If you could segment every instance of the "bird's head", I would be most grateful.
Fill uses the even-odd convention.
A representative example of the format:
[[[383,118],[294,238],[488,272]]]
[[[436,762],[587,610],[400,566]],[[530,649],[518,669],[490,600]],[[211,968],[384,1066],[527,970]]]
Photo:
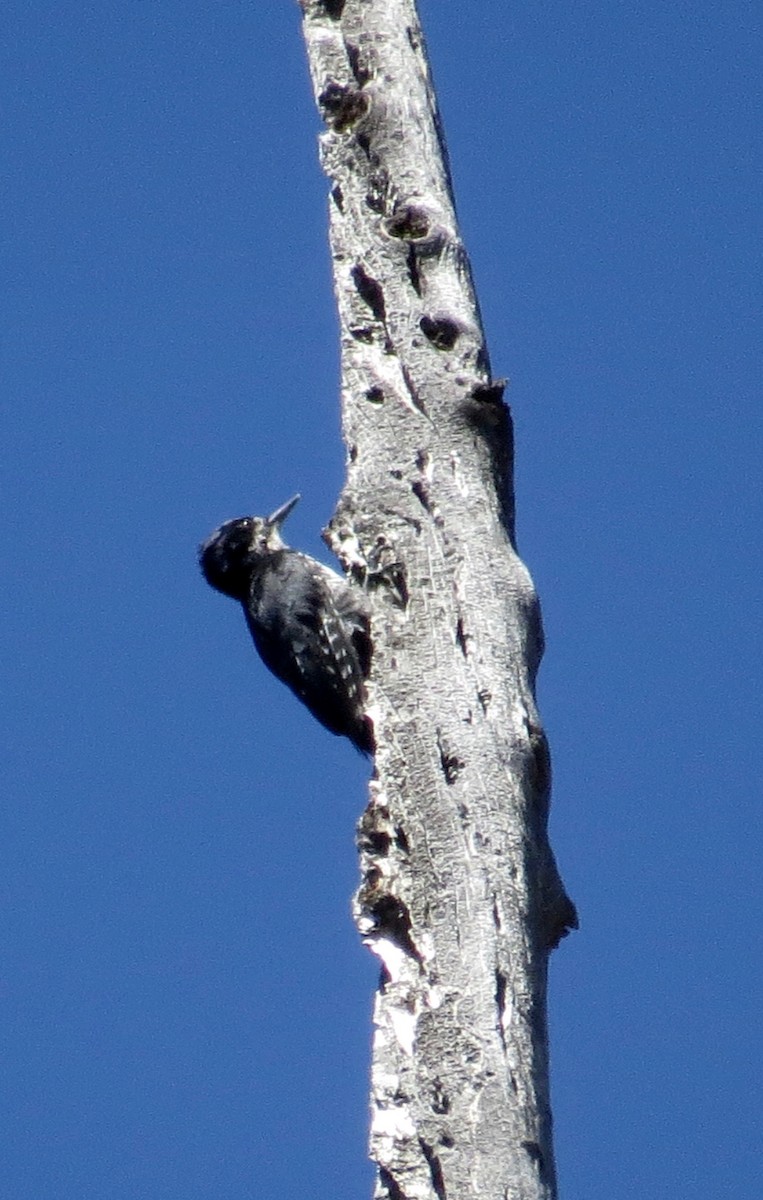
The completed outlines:
[[[285,544],[280,535],[281,526],[301,497],[297,494],[266,518],[246,517],[229,520],[216,529],[213,533],[199,548],[199,562],[206,581],[215,589],[238,600],[244,600],[248,593],[252,569],[256,562],[269,554],[284,548]]]

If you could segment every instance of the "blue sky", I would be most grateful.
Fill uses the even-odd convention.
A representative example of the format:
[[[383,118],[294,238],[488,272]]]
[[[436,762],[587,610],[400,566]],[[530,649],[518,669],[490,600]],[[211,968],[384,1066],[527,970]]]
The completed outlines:
[[[349,747],[322,731],[257,662],[237,609],[200,582],[194,548],[220,520],[305,496],[289,523],[292,540],[315,554],[342,480],[337,339],[325,231],[325,196],[296,4],[158,3],[112,6],[7,2],[0,31],[3,167],[0,245],[4,740],[0,842],[0,1197],[15,1200],[211,1200],[308,1194],[318,1200],[371,1195],[365,1145],[369,1018],[376,973],[348,918],[356,872],[353,827],[365,801],[365,766]],[[582,926],[553,956],[551,986],[553,1089],[561,1190],[565,1200],[689,1196],[697,1200],[760,1195],[761,792],[760,17],[753,3],[426,3],[421,4],[453,165],[463,235],[471,252],[496,374],[508,376],[517,435],[518,540],[542,595],[548,643],[539,692],[555,761],[553,842]]]

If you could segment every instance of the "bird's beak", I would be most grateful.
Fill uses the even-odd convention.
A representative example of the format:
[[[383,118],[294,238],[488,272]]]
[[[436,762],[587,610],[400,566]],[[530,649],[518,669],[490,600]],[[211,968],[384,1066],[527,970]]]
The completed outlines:
[[[279,528],[283,523],[301,498],[300,494],[296,494],[284,504],[274,511],[271,515],[266,518],[266,525]]]

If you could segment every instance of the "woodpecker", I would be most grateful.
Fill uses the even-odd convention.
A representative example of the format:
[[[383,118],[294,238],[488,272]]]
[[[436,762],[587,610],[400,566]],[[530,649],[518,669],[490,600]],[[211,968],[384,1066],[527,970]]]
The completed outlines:
[[[370,725],[364,715],[365,681],[370,668],[371,648],[368,614],[363,595],[338,574],[307,555],[288,547],[281,538],[281,526],[301,497],[297,494],[267,517],[242,517],[225,522],[199,547],[199,561],[203,575],[210,586],[240,602],[255,645],[265,665],[296,694],[318,721],[334,734],[348,737],[360,751],[369,755],[375,750]]]

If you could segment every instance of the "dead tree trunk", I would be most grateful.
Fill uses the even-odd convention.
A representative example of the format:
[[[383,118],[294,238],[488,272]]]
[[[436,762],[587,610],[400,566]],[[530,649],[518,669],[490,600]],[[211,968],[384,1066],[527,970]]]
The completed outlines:
[[[349,476],[327,538],[348,571],[367,586],[374,608],[374,655],[370,699],[378,750],[368,806],[358,829],[363,880],[356,899],[356,920],[364,940],[383,962],[375,1009],[371,1107],[371,1153],[378,1165],[377,1200],[548,1200],[556,1195],[548,1082],[546,987],[548,953],[575,921],[547,839],[550,758],[534,701],[534,680],[542,650],[541,618],[533,584],[514,547],[511,425],[500,382],[492,379],[467,254],[459,238],[445,153],[420,25],[413,0],[301,0],[314,93],[327,130],[321,137],[322,163],[331,181],[330,235],[341,328],[344,426]]]

